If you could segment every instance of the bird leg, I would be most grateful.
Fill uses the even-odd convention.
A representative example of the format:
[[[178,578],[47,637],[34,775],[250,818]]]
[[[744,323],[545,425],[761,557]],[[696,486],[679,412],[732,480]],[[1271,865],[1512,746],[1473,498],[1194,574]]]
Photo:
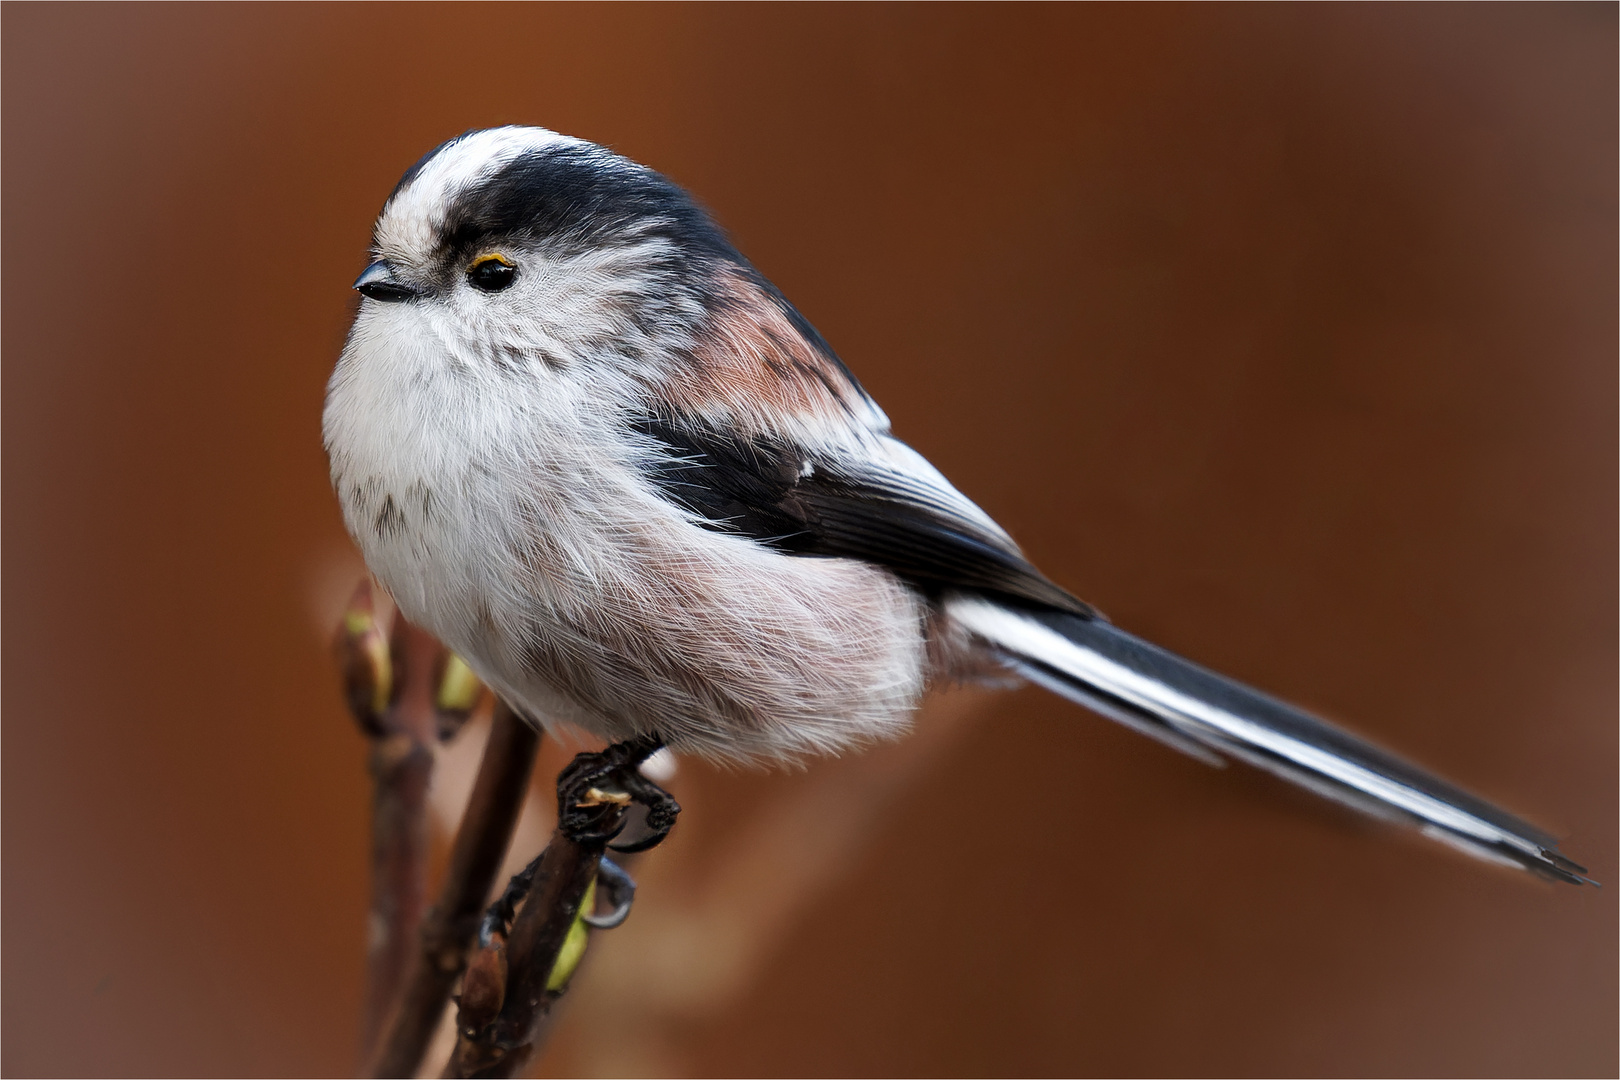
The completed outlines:
[[[579,753],[558,777],[558,830],[572,841],[585,845],[603,844],[616,851],[628,853],[648,850],[662,841],[672,829],[681,806],[668,793],[641,775],[638,766],[664,745],[657,736],[644,736],[609,746],[600,752]],[[648,836],[619,846],[610,843],[627,825],[626,809],[634,803],[645,807]]]
[[[527,866],[512,877],[500,896],[486,909],[480,923],[477,938],[477,947],[487,949],[499,942],[503,944],[517,909],[532,887],[535,876],[545,855],[543,850]]]
[[[543,851],[523,869],[513,876],[502,893],[486,910],[480,922],[476,945],[483,950],[504,943],[517,909],[530,891],[545,853]],[[610,929],[621,925],[629,915],[637,885],[626,871],[604,855],[599,858],[597,878],[599,896],[613,906],[605,913],[586,912],[582,917],[587,924],[600,929]]]

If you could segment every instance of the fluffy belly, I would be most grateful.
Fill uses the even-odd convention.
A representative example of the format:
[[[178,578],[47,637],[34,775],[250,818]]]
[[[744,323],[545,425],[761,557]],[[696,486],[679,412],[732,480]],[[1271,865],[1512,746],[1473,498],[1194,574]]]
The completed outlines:
[[[497,693],[538,723],[571,725],[612,741],[654,731],[678,751],[725,759],[780,759],[835,752],[902,732],[926,682],[925,601],[887,571],[851,560],[786,556],[743,538],[702,529],[661,506],[631,503],[616,520],[588,522],[567,507],[509,508],[488,515],[463,506],[445,516],[453,534],[437,537],[409,528],[363,538],[367,560],[406,613],[461,653]]]
[[[644,549],[633,550],[609,580],[598,577],[590,590],[576,595],[554,587],[537,590],[528,617],[506,649],[504,668],[521,700],[541,711],[562,701],[578,707],[571,720],[610,740],[655,731],[678,750],[726,758],[780,758],[832,752],[901,732],[924,685],[923,614],[920,599],[885,572],[846,560],[800,559],[754,548],[750,541],[695,531],[698,540],[746,549],[722,560]]]

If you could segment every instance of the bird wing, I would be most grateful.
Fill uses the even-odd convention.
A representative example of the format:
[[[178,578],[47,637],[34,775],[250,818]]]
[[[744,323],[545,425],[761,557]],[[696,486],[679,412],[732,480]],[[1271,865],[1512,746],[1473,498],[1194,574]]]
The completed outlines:
[[[797,555],[859,558],[886,567],[928,593],[967,588],[990,595],[1092,618],[1093,610],[1045,578],[1027,561],[1009,537],[910,448],[883,434],[865,440],[869,453],[857,456],[845,448],[818,452],[779,437],[725,432],[702,420],[666,414],[637,418],[637,430],[653,444],[647,476],[667,497],[688,511],[702,527],[743,535],[774,548]]]

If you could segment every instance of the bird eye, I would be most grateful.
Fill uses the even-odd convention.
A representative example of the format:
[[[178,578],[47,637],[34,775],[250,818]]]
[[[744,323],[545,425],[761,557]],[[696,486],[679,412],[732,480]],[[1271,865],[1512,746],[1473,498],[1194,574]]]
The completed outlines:
[[[514,282],[516,273],[515,267],[503,256],[499,254],[485,255],[475,261],[468,272],[467,277],[470,284],[481,291],[493,293],[506,289]]]

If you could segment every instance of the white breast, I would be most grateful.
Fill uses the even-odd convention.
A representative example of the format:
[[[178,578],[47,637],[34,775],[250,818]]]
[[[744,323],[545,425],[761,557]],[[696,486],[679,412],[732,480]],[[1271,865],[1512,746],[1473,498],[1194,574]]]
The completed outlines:
[[[678,749],[721,757],[782,757],[833,751],[900,731],[925,678],[924,602],[887,572],[855,561],[785,556],[743,538],[701,529],[651,490],[636,467],[640,448],[618,423],[616,404],[632,391],[600,372],[476,356],[427,305],[366,305],[330,383],[324,426],[333,477],[349,531],[404,613],[457,650],[494,689],[539,722],[570,722],[609,740],[655,730]]]

